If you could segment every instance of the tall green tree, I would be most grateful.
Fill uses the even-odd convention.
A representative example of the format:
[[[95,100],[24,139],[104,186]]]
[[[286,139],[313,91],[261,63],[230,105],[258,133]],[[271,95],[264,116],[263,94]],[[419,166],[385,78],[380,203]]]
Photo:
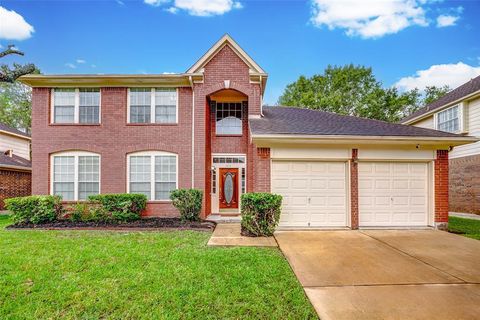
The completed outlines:
[[[31,126],[31,89],[16,80],[21,76],[32,73],[40,73],[33,63],[23,65],[14,63],[12,67],[6,64],[0,64],[0,122],[1,122],[29,133]],[[7,49],[0,52],[0,58],[10,55],[17,55],[24,56],[23,52],[16,49],[13,45],[9,45]]]
[[[328,66],[322,74],[318,74],[308,78],[302,76],[295,82],[288,85],[279,99],[279,105],[293,106],[339,113],[339,114],[356,116],[387,121],[396,122],[420,108],[426,102],[418,89],[400,93],[396,88],[383,88],[383,84],[376,79],[370,67],[356,66],[351,64],[344,66]],[[441,95],[446,89],[441,89],[434,87],[429,87],[424,98],[433,99]]]
[[[27,86],[17,81],[13,83],[0,83],[0,122],[29,133],[31,128],[31,89]]]
[[[425,96],[423,100],[423,105],[427,105],[439,99],[449,92],[451,90],[449,86],[445,85],[441,87],[431,86],[427,86],[425,89]]]
[[[0,64],[0,83],[6,82],[9,83],[14,83],[20,76],[32,73],[34,73],[37,69],[34,64],[29,63],[29,64],[22,65],[17,63],[14,63],[12,68],[6,64]],[[0,52],[0,59],[9,55],[18,55],[22,56],[25,54],[17,49],[16,49],[14,45],[8,45],[8,48]]]

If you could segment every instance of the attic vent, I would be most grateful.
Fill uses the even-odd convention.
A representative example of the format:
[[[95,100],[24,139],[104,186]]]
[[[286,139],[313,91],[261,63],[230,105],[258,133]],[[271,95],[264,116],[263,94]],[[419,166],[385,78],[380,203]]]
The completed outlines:
[[[4,154],[9,157],[12,157],[13,155],[13,150],[9,149],[10,150],[5,151]]]

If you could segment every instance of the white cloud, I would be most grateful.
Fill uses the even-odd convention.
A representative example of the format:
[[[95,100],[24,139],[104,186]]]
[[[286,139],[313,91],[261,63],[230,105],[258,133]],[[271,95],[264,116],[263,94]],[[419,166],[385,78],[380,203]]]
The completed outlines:
[[[312,0],[313,6],[313,14],[311,21],[318,27],[327,26],[330,30],[339,28],[346,30],[346,34],[350,36],[359,36],[363,38],[378,38],[388,34],[394,34],[410,26],[426,26],[429,24],[425,14],[426,10],[421,6],[432,0],[385,0],[381,1],[375,0]]]
[[[71,63],[66,63],[65,66],[72,69],[76,69],[77,66],[75,64]]]
[[[86,62],[86,60],[82,59],[77,59],[76,62],[78,64],[85,64]]]
[[[91,68],[96,68],[97,66],[95,64],[91,64]]]
[[[447,85],[452,89],[461,85],[471,79],[480,75],[480,66],[475,67],[461,62],[454,64],[447,64],[433,65],[429,68],[425,70],[419,70],[412,76],[401,78],[394,86],[402,90],[410,90],[416,88],[422,90],[427,86],[442,86]]]
[[[231,0],[174,0],[172,4],[166,11],[174,14],[181,10],[185,11],[189,14],[195,16],[208,16],[221,15],[226,13],[234,9],[240,9],[243,7],[241,3],[237,1]],[[144,3],[154,6],[159,6],[172,2],[169,0],[144,0]]]
[[[144,3],[154,6],[159,6],[166,3],[170,2],[170,0],[144,0]]]
[[[442,28],[440,27],[445,27],[452,26],[456,25],[456,21],[460,18],[458,16],[446,15],[441,15],[437,17],[437,27]]]
[[[166,11],[171,13],[174,14],[178,13],[178,11],[179,9],[175,7],[170,7],[164,10],[166,10]]]
[[[13,10],[8,10],[0,6],[0,38],[10,40],[23,40],[27,39],[31,37],[34,30],[33,26],[26,22],[24,18]]]

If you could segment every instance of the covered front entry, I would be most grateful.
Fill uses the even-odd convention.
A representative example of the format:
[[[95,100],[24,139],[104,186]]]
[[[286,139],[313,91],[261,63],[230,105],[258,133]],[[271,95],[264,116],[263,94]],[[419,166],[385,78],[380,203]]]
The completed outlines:
[[[271,177],[272,185],[272,192],[283,196],[282,212],[279,227],[346,227],[348,222],[347,216],[347,163],[340,161],[289,161],[273,160],[272,165]]]
[[[428,163],[422,162],[360,162],[358,166],[359,194],[359,227],[379,227],[428,226],[429,198],[429,167]]]

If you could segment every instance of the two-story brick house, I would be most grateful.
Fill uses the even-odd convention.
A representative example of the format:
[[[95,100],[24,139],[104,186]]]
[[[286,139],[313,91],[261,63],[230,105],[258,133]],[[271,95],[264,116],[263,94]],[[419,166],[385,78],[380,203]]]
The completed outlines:
[[[303,109],[280,107],[261,107],[268,76],[262,68],[226,34],[191,67],[183,74],[141,75],[31,75],[22,77],[22,81],[33,88],[33,122],[32,126],[33,156],[33,194],[59,194],[67,201],[84,200],[89,194],[131,192],[144,194],[149,198],[145,216],[174,216],[178,214],[168,199],[171,189],[195,187],[204,191],[203,217],[238,216],[240,208],[240,194],[247,192],[274,192],[284,195],[281,227],[435,226],[446,224],[448,217],[448,148],[475,140],[468,137],[426,129]]]

